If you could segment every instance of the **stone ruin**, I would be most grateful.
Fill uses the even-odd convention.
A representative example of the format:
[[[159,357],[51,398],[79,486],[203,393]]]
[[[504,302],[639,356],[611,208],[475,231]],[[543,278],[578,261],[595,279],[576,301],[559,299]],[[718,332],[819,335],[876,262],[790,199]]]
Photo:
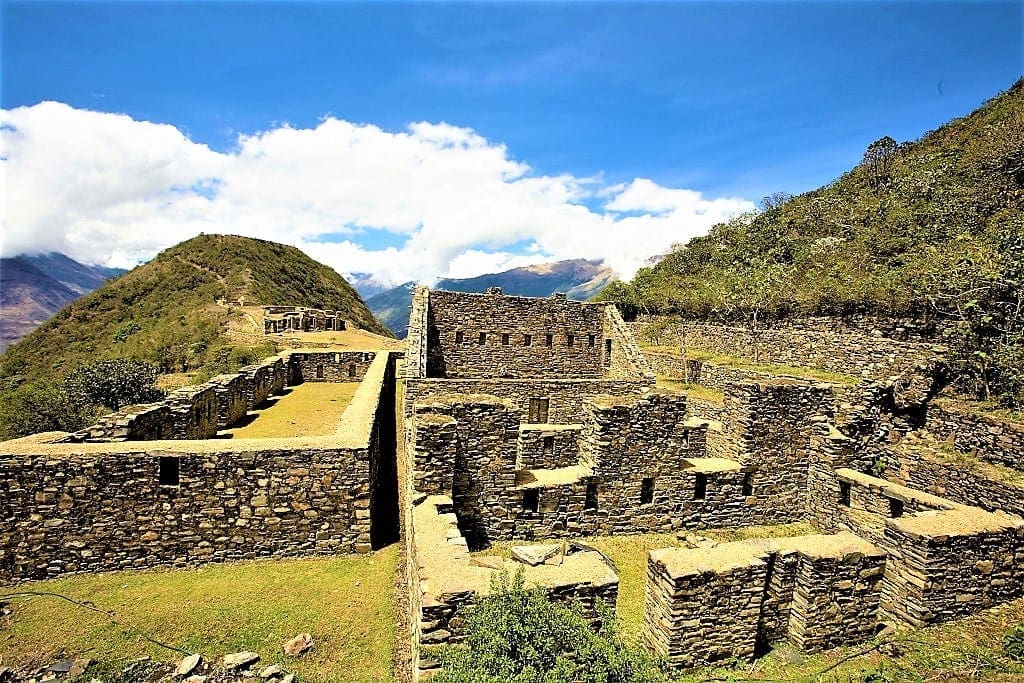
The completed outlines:
[[[586,536],[666,532],[686,535],[700,529],[805,522],[817,529],[809,535],[657,549],[647,556],[644,643],[679,668],[733,659],[750,660],[781,639],[809,652],[866,640],[884,620],[924,626],[974,613],[1024,594],[1024,496],[1019,485],[995,478],[998,468],[1023,469],[1024,426],[964,412],[960,406],[934,397],[935,349],[920,336],[905,340],[863,336],[851,341],[828,329],[777,331],[773,345],[793,334],[800,338],[777,358],[810,363],[826,349],[864,379],[853,387],[689,362],[642,351],[614,305],[549,299],[435,291],[420,287],[414,294],[405,354],[320,348],[296,349],[172,394],[156,404],[127,407],[74,434],[42,434],[0,444],[0,581],[43,578],[75,572],[186,565],[235,559],[369,551],[404,535],[416,671],[436,667],[420,646],[458,642],[465,636],[463,609],[488,591],[492,574],[524,564],[473,552],[495,542],[547,542],[512,552],[527,562],[526,577],[558,600],[577,600],[595,621],[597,599],[613,604],[619,592],[615,564],[585,542]],[[287,387],[313,381],[360,383],[333,435],[282,439],[223,439],[217,434]],[[720,391],[720,400],[656,386],[655,366],[661,374]],[[733,333],[689,326],[706,347],[751,342]],[[941,454],[951,450],[981,463],[972,469]],[[403,399],[395,412],[398,378],[404,382]],[[399,452],[405,476],[397,480]]]
[[[347,324],[338,311],[325,310],[296,306],[263,306],[263,316],[264,334],[274,334],[300,332],[344,331]]]
[[[0,581],[46,578],[74,572],[192,565],[197,563],[262,557],[365,552],[397,537],[394,432],[395,368],[398,354],[392,352],[318,349],[314,352],[286,352],[199,385],[176,390],[159,403],[126,407],[80,432],[40,434],[0,444]],[[270,439],[224,438],[217,432],[234,425],[288,387],[309,381],[360,383],[333,433],[326,436]]]
[[[652,366],[612,304],[505,296],[496,289],[477,295],[420,289],[413,296],[405,369],[406,456],[412,507],[406,518],[416,645],[459,641],[459,609],[487,590],[487,576],[501,565],[466,552],[500,542],[547,540],[563,544],[580,537],[810,521],[820,534],[652,551],[648,561],[643,642],[677,667],[691,667],[731,658],[750,659],[783,638],[807,652],[860,642],[874,635],[883,619],[923,626],[973,613],[1024,594],[1024,519],[1008,512],[1005,499],[983,510],[969,498],[950,499],[877,476],[880,461],[902,462],[897,440],[920,426],[932,391],[917,369],[934,361],[935,346],[916,341],[902,354],[891,340],[878,341],[878,350],[845,339],[853,368],[866,379],[855,388],[746,371],[705,373],[723,395],[721,403],[689,399],[685,392],[657,389]],[[557,573],[535,578],[555,596],[572,594],[588,605],[615,585],[598,556],[567,592]],[[694,382],[693,368],[682,362],[665,373],[665,358],[651,357],[661,372]],[[435,666],[428,656],[418,662],[425,671]],[[916,383],[925,389],[908,394],[904,388]],[[818,339],[803,350],[820,353]],[[792,362],[799,349],[778,356]],[[737,344],[737,333],[720,334]]]

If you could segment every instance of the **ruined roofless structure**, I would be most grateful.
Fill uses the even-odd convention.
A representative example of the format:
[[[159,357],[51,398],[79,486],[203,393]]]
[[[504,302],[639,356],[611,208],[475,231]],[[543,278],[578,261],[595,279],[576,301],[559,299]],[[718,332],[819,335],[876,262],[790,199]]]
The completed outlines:
[[[292,332],[299,332],[342,331],[346,329],[346,324],[337,311],[325,310],[294,306],[264,306],[263,311],[264,334],[270,334]]]
[[[675,666],[690,667],[730,658],[750,659],[772,642],[787,639],[806,652],[864,641],[884,619],[921,626],[961,617],[1020,596],[1024,579],[1024,518],[998,511],[989,511],[873,476],[873,465],[887,455],[887,438],[896,424],[883,391],[867,384],[862,403],[840,406],[835,386],[792,378],[759,378],[728,383],[715,420],[693,416],[686,395],[654,387],[654,374],[613,304],[505,296],[498,288],[479,295],[418,288],[414,295],[405,364],[406,467],[411,473],[411,511],[406,511],[416,646],[458,641],[464,636],[457,614],[477,594],[486,593],[489,571],[467,551],[498,541],[558,539],[809,521],[821,534],[689,548],[664,548],[648,554],[643,642]],[[547,587],[553,598],[576,597],[589,613],[596,598],[616,595],[617,581],[596,565],[572,572],[572,583],[541,564],[527,578]],[[419,658],[421,670],[436,666],[429,658]]]

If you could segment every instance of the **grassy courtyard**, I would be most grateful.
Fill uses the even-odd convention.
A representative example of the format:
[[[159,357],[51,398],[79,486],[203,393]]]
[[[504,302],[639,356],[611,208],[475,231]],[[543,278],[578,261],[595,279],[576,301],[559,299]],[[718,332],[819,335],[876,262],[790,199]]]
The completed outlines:
[[[393,546],[369,555],[227,563],[194,569],[133,571],[71,577],[0,588],[0,595],[17,591],[56,592],[114,613],[117,620],[131,625],[166,644],[211,658],[246,649],[261,653],[263,663],[280,663],[304,681],[390,681],[397,619],[393,587],[399,548]],[[95,659],[95,672],[118,671],[124,663],[144,655],[167,662],[182,656],[149,643],[100,614],[61,600],[46,597],[8,598],[11,615],[0,618],[0,666],[28,666],[52,663],[67,656]],[[284,660],[281,644],[302,631],[313,634],[315,647],[301,658]]]
[[[235,438],[282,438],[304,436],[321,436],[333,433],[342,414],[351,401],[360,383],[308,382],[290,388],[288,392],[271,400],[267,406],[258,410],[255,419],[243,426],[227,430]]]

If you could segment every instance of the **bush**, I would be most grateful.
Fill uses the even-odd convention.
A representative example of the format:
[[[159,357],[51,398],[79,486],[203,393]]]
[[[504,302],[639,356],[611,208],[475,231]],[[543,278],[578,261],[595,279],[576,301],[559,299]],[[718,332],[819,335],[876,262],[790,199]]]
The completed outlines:
[[[1004,650],[1008,657],[1016,661],[1024,661],[1024,622],[1011,629],[1007,632],[1004,638]]]
[[[70,399],[61,386],[40,380],[20,385],[11,391],[0,394],[0,440],[15,438],[35,433],[51,431],[75,431],[88,425],[95,416],[94,412]]]
[[[557,683],[564,682],[645,683],[665,680],[656,661],[639,646],[625,641],[618,635],[614,616],[609,608],[601,603],[597,606],[602,626],[595,632],[577,604],[568,607],[551,602],[540,587],[525,588],[523,574],[520,570],[513,578],[503,571],[492,578],[490,595],[483,597],[467,614],[467,638],[464,645],[437,648],[430,652],[442,664],[442,671],[431,680],[437,683]]]
[[[71,401],[82,406],[90,406],[101,405],[115,411],[126,405],[155,401],[163,395],[155,386],[157,367],[144,362],[132,359],[116,359],[100,361],[81,366],[69,374],[65,379],[62,386],[64,392]]]

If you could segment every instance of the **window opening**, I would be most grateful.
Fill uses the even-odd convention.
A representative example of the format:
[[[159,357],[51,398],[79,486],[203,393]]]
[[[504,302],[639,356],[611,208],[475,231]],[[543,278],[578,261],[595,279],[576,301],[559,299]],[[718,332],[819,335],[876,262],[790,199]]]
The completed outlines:
[[[528,489],[524,491],[522,503],[524,511],[536,513],[539,508],[539,489]]]
[[[170,456],[161,456],[159,459],[159,484],[162,486],[171,486],[176,487],[180,485],[180,466],[178,457]]]
[[[707,486],[707,475],[702,473],[697,473],[696,478],[694,497],[695,500],[702,500],[706,498]]]
[[[529,398],[529,422],[537,424],[547,423],[549,415],[549,398]]]
[[[653,502],[654,492],[654,478],[644,478],[642,481],[641,495],[640,504],[648,504]]]

